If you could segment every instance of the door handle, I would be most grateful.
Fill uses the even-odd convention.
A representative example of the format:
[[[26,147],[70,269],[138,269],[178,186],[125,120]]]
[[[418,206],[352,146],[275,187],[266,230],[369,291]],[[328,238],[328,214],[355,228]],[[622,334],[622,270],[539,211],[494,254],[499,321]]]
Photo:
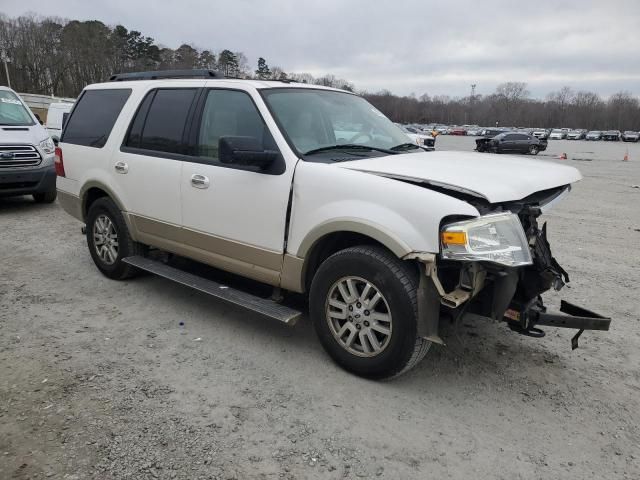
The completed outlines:
[[[191,177],[191,185],[196,188],[204,189],[208,188],[210,183],[209,178],[203,175],[197,174],[193,174]]]
[[[125,162],[119,161],[115,163],[114,167],[117,173],[124,174],[128,173],[128,166]]]

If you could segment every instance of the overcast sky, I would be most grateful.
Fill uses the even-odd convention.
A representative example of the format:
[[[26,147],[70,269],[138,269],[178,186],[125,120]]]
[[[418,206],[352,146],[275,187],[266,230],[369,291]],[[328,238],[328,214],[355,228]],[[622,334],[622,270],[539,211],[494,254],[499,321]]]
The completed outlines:
[[[491,93],[497,84],[506,81],[526,81],[533,96],[540,97],[564,85],[595,91],[605,96],[622,89],[640,95],[640,0],[578,1],[499,1],[351,0],[185,0],[160,2],[132,0],[1,0],[0,11],[12,17],[28,12],[74,19],[98,19],[109,25],[121,24],[156,39],[158,43],[175,49],[183,42],[216,51],[226,48],[246,53],[253,69],[259,55],[265,57],[270,65],[278,65],[288,72],[306,72],[318,76],[328,72],[353,82],[359,90],[387,89],[399,94],[464,96],[469,94],[471,84],[477,84],[477,93]]]

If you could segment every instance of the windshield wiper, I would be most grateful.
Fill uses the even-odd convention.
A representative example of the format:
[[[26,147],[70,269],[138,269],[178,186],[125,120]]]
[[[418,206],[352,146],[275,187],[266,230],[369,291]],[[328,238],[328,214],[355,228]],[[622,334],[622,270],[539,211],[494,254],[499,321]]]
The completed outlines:
[[[322,152],[334,150],[361,150],[376,151],[385,153],[390,154],[397,154],[397,151],[381,148],[364,145],[356,144],[341,144],[339,145],[335,145],[323,147],[318,148],[310,150],[304,153],[304,155],[309,155]]]
[[[402,143],[404,144],[400,144],[390,148],[394,151],[399,151],[411,149],[415,149],[420,148],[419,146],[414,143]]]

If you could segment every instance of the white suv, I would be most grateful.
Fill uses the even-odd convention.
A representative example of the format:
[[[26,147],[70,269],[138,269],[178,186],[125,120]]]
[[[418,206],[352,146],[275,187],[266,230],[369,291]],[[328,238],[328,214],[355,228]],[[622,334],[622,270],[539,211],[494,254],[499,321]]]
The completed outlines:
[[[310,315],[322,344],[334,360],[349,371],[374,379],[398,375],[417,363],[433,343],[441,343],[439,321],[469,312],[509,321],[515,330],[528,334],[562,316],[545,313],[539,295],[553,286],[558,289],[569,279],[550,253],[545,228],[538,228],[536,217],[581,178],[576,168],[529,159],[458,152],[424,152],[379,111],[358,95],[330,88],[286,82],[226,79],[211,71],[169,71],[115,75],[109,82],[86,87],[68,119],[56,156],[59,200],[65,210],[86,224],[87,244],[97,268],[109,278],[125,279],[142,268],[266,315],[292,324],[301,313],[286,304],[287,291],[308,294]],[[273,297],[266,299],[183,271],[170,262],[178,255],[275,287]],[[598,320],[574,306],[571,327],[608,329],[608,319]]]

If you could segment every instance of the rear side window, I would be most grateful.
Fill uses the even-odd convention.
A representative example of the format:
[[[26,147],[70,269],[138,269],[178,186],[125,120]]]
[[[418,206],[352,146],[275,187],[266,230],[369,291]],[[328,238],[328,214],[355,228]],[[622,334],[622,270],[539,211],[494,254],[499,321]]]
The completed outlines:
[[[132,123],[125,146],[147,150],[180,154],[187,154],[187,145],[184,138],[185,128],[190,109],[196,95],[197,89],[159,89],[149,93],[141,105]]]
[[[76,104],[68,121],[62,137],[62,142],[67,143],[99,148],[103,147],[106,143],[113,127],[123,107],[131,93],[131,89],[102,89],[98,90],[86,90]]]

